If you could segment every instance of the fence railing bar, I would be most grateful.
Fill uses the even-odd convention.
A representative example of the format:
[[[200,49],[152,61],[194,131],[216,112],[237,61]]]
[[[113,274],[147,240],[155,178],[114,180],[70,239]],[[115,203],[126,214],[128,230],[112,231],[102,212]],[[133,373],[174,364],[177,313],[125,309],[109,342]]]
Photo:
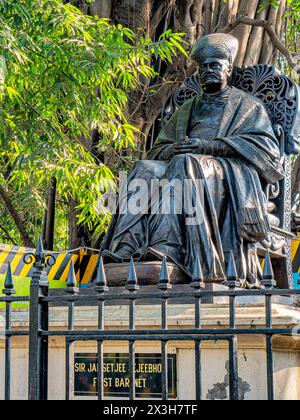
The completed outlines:
[[[195,396],[197,401],[202,400],[202,344],[201,340],[196,340],[195,343]],[[204,279],[199,257],[197,255],[194,267],[192,282],[191,286],[196,290],[200,291],[201,289],[205,287]],[[197,296],[195,299],[195,327],[197,330],[201,330],[201,310],[202,298]]]
[[[135,381],[136,377],[135,368],[135,341],[133,340],[129,342],[129,360],[130,382],[130,394],[129,396],[130,400],[135,400],[136,394],[136,386]],[[134,331],[136,323],[135,322],[135,301],[134,297],[133,297],[130,302],[130,306],[129,323],[130,330]]]
[[[129,366],[130,382],[130,386],[129,399],[131,400],[135,400],[136,396],[136,387],[135,380],[136,382],[135,361],[135,340],[131,340],[130,342],[129,340]],[[135,306],[134,291],[133,294],[132,298],[130,302],[129,311],[129,325],[130,331],[134,331],[135,329],[136,324],[135,319]]]
[[[104,399],[104,380],[103,363],[104,359],[103,355],[104,353],[103,348],[104,350],[104,344],[103,340],[97,340],[97,359],[98,367],[97,378],[98,400],[101,401]]]
[[[18,303],[22,302],[27,303],[31,300],[30,299],[29,297],[22,297],[16,296],[14,297],[0,297],[0,303],[5,303],[9,302],[14,303]]]
[[[98,262],[97,267],[97,271],[95,287],[94,289],[98,296],[98,330],[104,333],[105,325],[105,299],[104,294],[110,290],[107,286],[107,281],[102,256],[100,256]],[[98,400],[101,401],[104,399],[104,374],[103,370],[104,356],[104,343],[103,339],[97,339],[97,360],[98,364],[97,379],[97,388]]]
[[[66,372],[66,401],[70,400],[71,396],[71,378],[70,365],[71,361],[70,354],[70,350],[73,343],[66,336],[66,347],[65,354],[66,366],[65,364]],[[68,306],[68,329],[73,332],[74,326],[74,302],[70,302]]]
[[[129,328],[131,332],[134,332],[136,327],[136,301],[135,297],[137,292],[139,289],[136,270],[133,258],[131,258],[130,267],[127,282],[126,288],[129,292]],[[129,400],[135,400],[136,396],[136,385],[135,356],[135,340],[130,338],[129,343],[129,372],[130,376],[129,395]]]
[[[32,282],[31,285],[31,295],[30,304],[32,309],[30,312],[30,324],[29,347],[29,366],[28,393],[29,391],[28,400],[41,400],[40,391],[40,371],[41,365],[40,367],[41,359],[40,361],[41,339],[39,333],[41,327],[40,324],[41,314],[39,302],[39,285]],[[34,311],[33,308],[37,308]]]
[[[267,382],[268,396],[268,400],[272,401],[275,397],[274,382],[274,368],[273,345],[273,334],[266,334],[266,350],[267,372]],[[265,299],[266,299],[266,327],[272,329],[273,324],[272,319],[272,297],[267,295]]]
[[[199,330],[195,329],[161,330],[135,330],[134,332],[130,330],[107,330],[103,332],[96,330],[88,330],[64,331],[60,330],[40,331],[41,336],[73,336],[80,335],[89,337],[90,336],[95,336],[101,338],[108,336],[116,338],[121,333],[123,336],[127,334],[128,338],[141,340],[141,337],[145,336],[153,339],[154,336],[162,335],[167,337],[171,336],[175,336],[178,338],[182,336],[196,337],[196,339],[203,339],[202,337],[206,335],[232,336],[233,335],[281,335],[292,336],[295,332],[295,330],[291,328],[262,328],[254,329],[256,328],[243,329],[235,328],[237,329],[209,328],[211,329],[206,328]]]
[[[275,399],[274,378],[274,367],[273,346],[273,337],[267,334],[266,339],[266,347],[267,367],[267,376],[268,396],[268,400],[272,401]]]
[[[230,393],[230,400],[236,401],[239,399],[238,380],[238,352],[237,337],[233,337],[229,342],[229,371]]]
[[[161,347],[162,369],[162,400],[164,401],[168,400],[168,343],[166,340],[162,340],[162,335],[160,337],[161,343]],[[162,327],[164,331],[166,331],[168,327],[168,299],[163,297],[162,302]],[[169,334],[165,334],[166,337]]]
[[[274,383],[274,369],[273,346],[273,335],[266,333],[266,352],[267,374],[267,382],[268,396],[268,400],[274,400],[275,396]],[[273,289],[277,285],[274,279],[274,274],[271,262],[270,254],[268,250],[267,250],[265,259],[263,277],[262,286],[264,286],[268,291]],[[265,295],[265,308],[266,328],[272,329],[273,325],[272,318],[272,295]]]
[[[9,262],[7,272],[5,277],[4,286],[2,293],[11,298],[6,301],[5,310],[5,330],[7,331],[11,330],[11,320],[12,310],[11,305],[12,299],[12,295],[16,294],[16,290],[14,288],[14,284],[13,280],[11,266]],[[4,333],[5,339],[5,396],[5,400],[10,400],[11,392],[11,336]]]
[[[202,349],[202,341],[200,340],[196,340],[195,343],[195,378],[196,396],[196,400],[198,401],[202,400]]]
[[[11,336],[6,334],[5,337],[5,400],[10,400],[11,382]],[[7,301],[6,306],[6,318],[5,322],[6,326],[6,330],[10,330],[11,328],[11,303]]]
[[[66,336],[66,400],[70,400],[72,396],[73,386],[73,378],[71,379],[71,364],[72,360],[70,355],[71,349],[73,350],[75,343],[74,341],[70,340]],[[79,294],[79,290],[77,287],[77,283],[74,265],[73,261],[71,260],[67,279],[66,288],[66,293],[70,296],[76,296]],[[74,328],[74,320],[75,302],[71,299],[68,304],[68,330],[73,332]]]
[[[136,341],[133,340],[129,341],[129,368],[130,380],[129,399],[131,400],[135,400],[136,398],[136,388],[135,383],[136,379],[135,364],[135,342]]]
[[[168,270],[167,261],[166,256],[163,259],[162,267],[160,275],[160,282],[157,287],[164,292],[161,298],[161,322],[162,330],[168,331],[168,299],[167,292],[172,289],[172,287]],[[168,342],[166,338],[169,334],[163,334],[160,336],[161,346],[161,352],[162,374],[162,400],[166,402],[169,398],[168,386]]]
[[[45,401],[48,400],[48,368],[49,346],[48,337],[42,335],[41,339],[41,373],[40,371],[41,377],[41,400]],[[48,304],[42,302],[41,307],[41,327],[44,331],[49,329],[49,317]],[[43,293],[48,293],[47,288]]]
[[[21,336],[29,336],[30,332],[28,331],[24,331],[18,330],[20,331],[14,330],[7,330],[1,331],[0,329],[0,335],[4,335],[8,337]]]
[[[201,341],[228,341],[228,342],[234,337],[232,336],[224,336],[208,335],[204,335],[206,336],[201,336]],[[85,337],[87,336],[78,335],[71,340],[75,342],[78,341],[96,341],[100,338],[97,336],[93,336]],[[127,335],[121,335],[116,337],[112,336],[108,336],[107,341],[127,341],[129,340]],[[194,336],[184,336],[180,338],[183,340],[190,341],[196,341],[198,338]],[[167,337],[167,341],[177,341],[179,337],[175,336]],[[160,341],[162,340],[161,336],[154,336],[150,341]],[[138,339],[140,341],[146,341],[144,336],[142,340]]]
[[[229,378],[230,396],[230,400],[236,401],[239,399],[238,378],[238,345],[237,334],[229,341]],[[234,292],[236,288],[240,287],[240,283],[234,258],[233,252],[231,252],[230,255],[226,275],[227,279],[224,285],[228,287],[230,291]],[[229,296],[229,327],[232,331],[236,329],[236,297],[234,293]]]
[[[300,289],[284,289],[262,290],[264,289],[250,290],[239,289],[232,291],[227,290],[221,291],[203,291],[199,292],[189,291],[179,292],[175,291],[161,292],[143,292],[143,291],[136,293],[136,300],[149,300],[156,299],[159,301],[162,297],[166,297],[169,299],[189,298],[200,297],[204,298],[215,297],[227,297],[231,296],[242,297],[263,297],[267,295],[278,296],[285,298],[289,298],[292,296],[300,295]],[[42,297],[41,301],[58,303],[73,300],[77,302],[88,302],[96,300],[96,296],[91,294],[83,294],[72,298],[64,296],[54,296]],[[130,298],[130,294],[110,293],[105,295],[105,301],[123,301]]]
[[[166,341],[161,341],[162,363],[162,400],[167,402],[168,398],[168,342]]]
[[[98,400],[101,401],[104,399],[104,384],[103,363],[103,354],[104,344],[103,340],[98,340],[97,346],[98,346],[97,358],[98,364],[97,380],[98,394]],[[98,327],[99,331],[104,331],[105,321],[105,302],[102,298],[99,302],[98,313]]]
[[[69,401],[70,400],[71,392],[71,385],[70,362],[70,349],[71,341],[68,339],[66,339],[65,361],[65,397],[66,401]]]

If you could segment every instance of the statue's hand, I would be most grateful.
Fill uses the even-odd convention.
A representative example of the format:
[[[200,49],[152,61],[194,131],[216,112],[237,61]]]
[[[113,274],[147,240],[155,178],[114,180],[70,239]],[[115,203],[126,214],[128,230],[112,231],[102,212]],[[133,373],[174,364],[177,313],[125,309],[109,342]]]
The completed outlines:
[[[205,154],[207,147],[207,141],[196,138],[190,138],[186,137],[185,139],[180,141],[180,142],[175,143],[172,147],[172,152],[174,156],[181,154],[194,153],[201,154]]]
[[[192,153],[193,149],[192,148],[192,140],[187,137],[179,142],[178,142],[173,145],[173,153],[175,156],[177,155],[189,153]]]
[[[190,146],[192,150],[192,153],[203,154],[207,153],[206,152],[207,146],[207,142],[204,140],[196,138],[192,138],[194,139],[189,139],[190,141]]]

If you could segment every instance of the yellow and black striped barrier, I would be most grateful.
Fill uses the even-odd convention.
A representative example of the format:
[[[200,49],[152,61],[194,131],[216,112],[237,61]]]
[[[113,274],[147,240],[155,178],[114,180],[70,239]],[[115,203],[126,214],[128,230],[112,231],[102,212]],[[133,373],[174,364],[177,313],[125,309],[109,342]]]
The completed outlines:
[[[295,288],[300,288],[300,286],[298,282],[300,278],[300,236],[297,237],[297,238],[292,241],[292,247],[291,252],[292,250],[292,257],[293,275],[293,279]]]
[[[51,267],[47,267],[48,277],[52,287],[56,287],[56,282],[64,285],[67,279],[70,262],[72,260],[74,264],[77,281],[80,287],[86,287],[92,279],[98,260],[99,254],[89,252],[86,248],[81,248],[76,250],[59,253],[53,252],[52,254],[56,259],[56,263]],[[9,262],[11,265],[13,275],[23,278],[31,277],[33,270],[33,262],[27,266],[23,260],[23,258],[26,253],[34,253],[34,250],[22,247],[0,244],[0,275],[6,273]]]

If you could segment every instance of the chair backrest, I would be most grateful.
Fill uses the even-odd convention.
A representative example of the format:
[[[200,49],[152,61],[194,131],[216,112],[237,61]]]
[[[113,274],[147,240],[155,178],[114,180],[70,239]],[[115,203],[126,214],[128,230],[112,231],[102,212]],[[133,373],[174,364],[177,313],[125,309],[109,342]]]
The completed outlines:
[[[280,72],[274,67],[263,65],[257,65],[243,69],[235,68],[232,76],[231,85],[261,99],[265,104],[272,122],[273,126],[280,125],[284,131],[285,135],[285,154],[300,154],[300,90],[298,85],[288,77],[282,76]],[[187,100],[201,93],[201,89],[198,80],[197,75],[193,75],[185,80],[181,86],[169,97],[164,107],[162,115],[162,124],[164,125],[178,108]]]

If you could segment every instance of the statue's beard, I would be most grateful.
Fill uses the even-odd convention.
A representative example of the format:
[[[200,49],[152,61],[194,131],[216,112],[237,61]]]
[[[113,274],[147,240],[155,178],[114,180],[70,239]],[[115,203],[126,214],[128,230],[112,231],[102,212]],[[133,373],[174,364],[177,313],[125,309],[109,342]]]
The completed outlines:
[[[224,88],[224,82],[226,81],[220,82],[222,81],[215,81],[217,82],[206,83],[202,85],[203,90],[207,93],[214,93],[218,92]]]

